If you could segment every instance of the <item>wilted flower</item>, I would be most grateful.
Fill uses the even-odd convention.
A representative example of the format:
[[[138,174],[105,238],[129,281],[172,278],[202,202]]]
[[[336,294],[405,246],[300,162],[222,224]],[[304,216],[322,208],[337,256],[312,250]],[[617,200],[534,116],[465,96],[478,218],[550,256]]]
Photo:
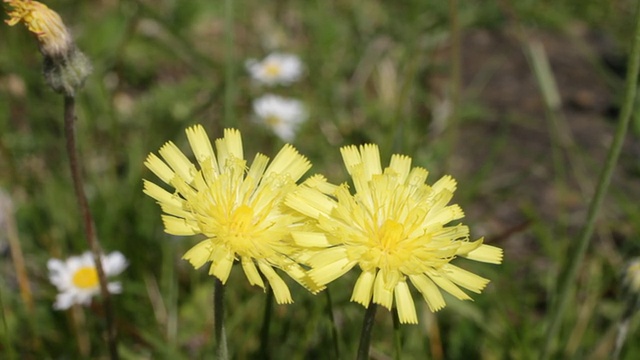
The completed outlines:
[[[307,119],[307,114],[303,105],[299,100],[284,98],[276,95],[268,94],[256,99],[253,103],[254,111],[257,117],[257,121],[268,127],[279,137],[286,142],[290,142],[294,140],[296,134],[300,124]]]
[[[301,225],[298,218],[283,205],[284,197],[298,186],[296,182],[312,165],[290,145],[285,145],[270,164],[268,156],[257,154],[248,170],[244,155],[240,131],[230,129],[225,130],[224,138],[215,140],[216,155],[203,127],[199,125],[186,129],[187,137],[198,164],[199,169],[171,142],[166,143],[159,151],[164,161],[154,154],[148,156],[145,165],[164,182],[176,189],[170,193],[150,181],[144,181],[144,192],[158,201],[164,213],[162,217],[166,232],[175,235],[188,235],[203,234],[206,238],[188,251],[183,257],[198,269],[211,260],[209,272],[223,283],[227,281],[234,261],[239,260],[250,284],[265,288],[261,274],[267,279],[278,303],[291,303],[292,299],[287,285],[273,268],[281,269],[296,281],[314,292],[320,290],[308,277],[303,268],[294,260],[302,251],[292,241],[290,231]]]
[[[355,196],[350,193],[347,185],[335,186],[329,184],[321,177],[312,177],[287,199],[286,204],[317,221],[318,232],[301,231],[292,233],[296,242],[321,249],[318,253],[310,256],[307,263],[313,268],[308,275],[320,285],[328,284],[358,265],[362,271],[354,287],[351,300],[368,307],[372,301],[391,310],[394,298],[401,323],[417,323],[417,315],[409,287],[409,281],[417,288],[432,311],[437,311],[446,305],[439,288],[462,300],[471,299],[460,287],[479,293],[489,281],[450,263],[458,256],[478,261],[499,264],[502,259],[502,250],[482,243],[482,239],[470,242],[468,226],[447,224],[464,216],[458,205],[448,205],[457,183],[447,175],[431,186],[425,184],[428,173],[426,169],[418,167],[411,169],[411,157],[394,154],[388,167],[382,170],[377,146],[369,144],[360,147],[348,146],[341,149],[344,162],[354,184]]]
[[[40,2],[28,0],[3,0],[14,10],[8,13],[11,18],[5,22],[11,26],[23,21],[27,28],[38,37],[43,54],[51,56],[61,56],[67,53],[73,42],[70,34],[58,14]]]
[[[302,76],[303,70],[303,66],[301,60],[295,55],[283,53],[272,53],[261,61],[251,59],[246,62],[246,67],[253,79],[263,84],[271,86],[279,84],[284,85],[288,85],[298,80]]]
[[[92,297],[100,293],[100,286],[97,272],[93,256],[90,252],[86,252],[80,256],[73,256],[64,261],[56,259],[50,259],[47,264],[50,280],[57,288],[59,292],[53,307],[58,310],[62,310],[67,309],[75,304],[89,305]],[[119,275],[128,265],[126,259],[121,253],[117,251],[101,258],[103,269],[106,277]],[[120,282],[109,282],[107,288],[110,293],[120,293],[122,289]]]
[[[85,80],[92,71],[91,63],[85,55],[77,49],[68,30],[57,13],[40,2],[29,0],[4,0],[13,10],[7,13],[11,18],[5,21],[8,25],[12,26],[22,21],[30,31],[38,37],[40,49],[44,57],[44,75],[47,82],[54,90],[69,96],[74,96],[77,90],[83,86]]]

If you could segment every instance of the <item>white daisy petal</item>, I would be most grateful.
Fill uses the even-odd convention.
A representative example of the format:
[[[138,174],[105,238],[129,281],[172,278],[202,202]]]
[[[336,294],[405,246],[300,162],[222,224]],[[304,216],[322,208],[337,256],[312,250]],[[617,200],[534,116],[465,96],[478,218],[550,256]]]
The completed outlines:
[[[269,128],[279,137],[286,142],[290,142],[294,140],[299,127],[307,118],[307,114],[303,104],[298,100],[286,98],[271,94],[267,94],[257,99],[253,102],[253,107],[256,118],[256,122],[260,123]]]
[[[304,70],[302,62],[296,55],[281,53],[272,53],[260,61],[253,59],[245,61],[245,67],[255,82],[269,86],[280,85],[288,85],[300,79]]]

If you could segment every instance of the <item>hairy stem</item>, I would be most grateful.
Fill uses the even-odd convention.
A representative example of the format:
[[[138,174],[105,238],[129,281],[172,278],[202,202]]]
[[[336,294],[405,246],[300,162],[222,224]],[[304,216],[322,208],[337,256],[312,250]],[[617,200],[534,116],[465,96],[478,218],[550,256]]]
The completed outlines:
[[[72,96],[64,96],[64,117],[66,141],[66,145],[74,189],[80,210],[84,226],[85,235],[89,248],[92,252],[98,276],[103,303],[107,332],[107,341],[111,360],[117,360],[119,357],[117,349],[117,338],[113,313],[105,275],[101,261],[102,253],[96,233],[94,223],[83,186],[84,184],[80,166],[75,134],[75,98]]]
[[[369,354],[371,334],[374,322],[375,322],[375,317],[377,306],[375,303],[371,302],[368,307],[366,311],[363,323],[357,357],[358,360],[369,360]]]

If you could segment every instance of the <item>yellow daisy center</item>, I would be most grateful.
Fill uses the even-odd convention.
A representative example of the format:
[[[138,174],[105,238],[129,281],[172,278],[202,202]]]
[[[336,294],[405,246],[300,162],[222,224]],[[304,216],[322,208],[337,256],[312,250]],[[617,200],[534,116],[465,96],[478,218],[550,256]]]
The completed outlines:
[[[73,275],[72,279],[72,283],[77,287],[83,289],[95,288],[99,284],[97,271],[96,271],[95,267],[82,267],[76,271]]]
[[[274,63],[270,63],[266,65],[264,69],[266,74],[271,77],[277,77],[281,72],[281,66],[278,64]]]
[[[282,122],[282,119],[279,117],[274,115],[270,115],[265,118],[265,123],[270,126],[274,127],[278,125]]]

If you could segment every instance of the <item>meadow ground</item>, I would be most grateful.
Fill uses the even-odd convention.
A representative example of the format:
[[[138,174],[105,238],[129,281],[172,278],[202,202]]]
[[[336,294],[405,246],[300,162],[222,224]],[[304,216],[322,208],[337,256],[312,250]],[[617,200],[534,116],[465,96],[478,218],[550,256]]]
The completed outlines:
[[[309,173],[323,173],[336,184],[349,180],[337,149],[348,144],[378,143],[384,166],[392,153],[406,154],[431,173],[429,183],[448,173],[459,182],[453,202],[462,206],[473,239],[484,236],[485,242],[505,249],[502,265],[481,264],[457,258],[454,262],[492,281],[483,292],[463,302],[445,294],[447,306],[434,315],[414,290],[420,323],[399,328],[402,359],[539,358],[556,304],[560,277],[576,250],[579,234],[586,224],[587,210],[615,132],[622,101],[627,59],[632,38],[635,6],[633,1],[471,1],[463,3],[434,1],[244,1],[106,0],[87,2],[60,0],[47,2],[66,22],[83,52],[92,60],[94,71],[77,97],[77,136],[91,210],[103,249],[123,252],[130,265],[118,278],[124,291],[112,297],[121,358],[209,358],[215,348],[213,329],[213,278],[180,258],[201,238],[165,235],[158,205],[142,192],[142,179],[157,180],[142,163],[169,139],[188,154],[185,128],[202,123],[212,138],[221,137],[226,126],[241,130],[248,159],[259,151],[272,157],[284,142],[256,121],[251,102],[268,92],[301,100],[309,116],[291,143],[314,164]],[[57,290],[48,280],[47,260],[81,254],[88,249],[71,182],[63,128],[62,98],[45,86],[36,40],[21,25],[0,27],[0,210],[0,308],[2,314],[0,352],[20,358],[107,358],[101,302],[63,312],[52,309]],[[629,317],[629,339],[637,335],[638,318],[625,312],[631,298],[624,288],[625,268],[639,254],[640,214],[640,115],[634,115],[612,183],[599,214],[592,239],[573,286],[551,354],[558,358],[602,359],[612,355],[619,326]],[[291,281],[294,304],[273,306],[268,352],[272,358],[333,358],[332,324],[326,315],[327,295],[313,295]],[[234,359],[259,358],[265,296],[260,288],[250,286],[236,265],[225,288],[227,343]],[[355,357],[365,308],[349,301],[358,270],[329,284],[341,358]],[[297,54],[304,64],[304,76],[292,85],[271,87],[255,84],[245,68],[246,59],[259,59],[276,50]],[[372,336],[371,357],[384,360],[396,356],[391,312],[379,308]],[[640,357],[640,343],[627,341],[621,358]],[[16,272],[15,243],[17,238],[27,273]],[[32,305],[19,290],[20,275],[28,276]]]

